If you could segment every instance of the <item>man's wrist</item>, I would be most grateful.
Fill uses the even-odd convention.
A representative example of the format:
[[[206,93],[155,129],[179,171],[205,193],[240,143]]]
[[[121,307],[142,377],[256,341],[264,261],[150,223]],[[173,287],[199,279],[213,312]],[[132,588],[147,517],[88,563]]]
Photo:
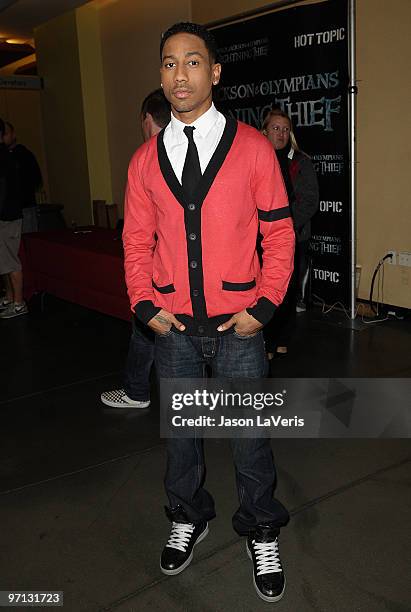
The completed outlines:
[[[269,300],[269,299],[265,297],[260,297],[256,305],[252,307],[246,308],[247,313],[254,317],[258,321],[263,325],[265,325],[270,321],[274,314],[276,307],[276,305]]]
[[[139,302],[135,305],[134,310],[136,316],[142,323],[146,324],[162,309],[159,307],[155,307],[151,300],[144,300]]]

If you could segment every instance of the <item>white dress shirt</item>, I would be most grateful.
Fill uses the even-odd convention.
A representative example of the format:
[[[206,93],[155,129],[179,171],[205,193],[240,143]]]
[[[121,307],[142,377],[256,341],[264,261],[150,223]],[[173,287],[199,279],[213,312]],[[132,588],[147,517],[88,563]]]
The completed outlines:
[[[190,125],[195,127],[194,134],[194,139],[198,152],[201,170],[203,174],[219,143],[225,127],[226,121],[225,117],[212,105],[203,115]],[[187,124],[183,123],[171,113],[171,121],[167,126],[164,133],[164,143],[167,155],[169,159],[175,174],[180,183],[188,146],[188,140],[183,131]]]

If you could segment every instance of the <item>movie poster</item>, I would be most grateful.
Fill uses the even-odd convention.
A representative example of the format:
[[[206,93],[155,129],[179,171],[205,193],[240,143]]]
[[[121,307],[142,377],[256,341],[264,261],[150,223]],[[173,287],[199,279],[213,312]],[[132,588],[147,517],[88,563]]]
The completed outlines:
[[[310,242],[311,266],[311,289],[314,301],[318,296],[328,304],[340,301],[349,308],[351,291],[351,224],[348,104],[348,9],[346,0],[331,0],[327,2],[285,9],[213,29],[218,42],[221,62],[223,66],[221,83],[215,94],[215,103],[220,110],[259,129],[266,114],[273,106],[280,107],[292,118],[298,146],[310,156],[316,169],[320,187],[320,203],[318,212],[312,221],[312,237]]]

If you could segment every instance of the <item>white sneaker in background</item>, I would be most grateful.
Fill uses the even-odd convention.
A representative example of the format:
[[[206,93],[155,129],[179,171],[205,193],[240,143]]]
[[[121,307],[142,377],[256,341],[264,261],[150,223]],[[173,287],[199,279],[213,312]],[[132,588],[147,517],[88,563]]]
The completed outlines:
[[[0,318],[5,319],[13,318],[19,316],[28,314],[28,309],[26,303],[24,302],[21,303],[11,302],[7,307],[0,312]]]
[[[12,303],[12,301],[6,299],[2,299],[0,302],[0,312],[8,308]]]

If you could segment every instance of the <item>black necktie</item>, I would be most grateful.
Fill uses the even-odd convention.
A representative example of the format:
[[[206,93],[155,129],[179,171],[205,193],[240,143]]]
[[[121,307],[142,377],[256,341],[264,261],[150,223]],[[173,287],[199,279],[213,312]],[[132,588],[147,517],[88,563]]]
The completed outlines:
[[[183,130],[188,140],[188,147],[184,165],[182,175],[182,187],[190,197],[193,195],[195,190],[202,175],[201,173],[201,169],[196,145],[194,141],[193,134],[195,127],[191,126],[186,126]]]

